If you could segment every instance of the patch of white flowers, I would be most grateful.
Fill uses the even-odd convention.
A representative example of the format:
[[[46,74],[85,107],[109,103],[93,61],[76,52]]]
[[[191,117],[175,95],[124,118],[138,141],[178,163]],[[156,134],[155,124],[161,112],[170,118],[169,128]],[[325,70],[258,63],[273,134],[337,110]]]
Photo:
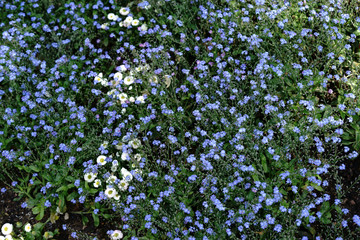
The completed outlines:
[[[118,72],[113,75],[113,79],[109,80],[104,77],[103,73],[99,73],[94,79],[95,84],[99,83],[104,86],[113,88],[107,92],[107,95],[113,98],[117,99],[119,104],[130,103],[135,103],[137,100],[137,103],[145,103],[146,98],[146,94],[135,96],[131,96],[132,91],[135,87],[136,79],[135,74],[140,73],[144,73],[150,69],[150,65],[139,66],[134,69],[128,69],[123,65],[121,65]],[[157,77],[154,76],[148,81],[157,83]]]
[[[131,138],[124,136],[121,141],[114,146],[114,148],[119,151],[115,153],[115,157],[119,157],[123,161],[132,161],[134,162],[130,165],[133,170],[131,173],[126,167],[121,167],[119,175],[118,171],[120,165],[119,160],[113,159],[113,155],[108,156],[102,155],[97,156],[97,164],[99,168],[105,167],[106,164],[111,164],[111,173],[105,180],[106,185],[104,193],[107,199],[112,199],[119,200],[120,196],[119,192],[126,191],[130,183],[134,178],[133,174],[142,174],[141,170],[136,168],[137,163],[141,161],[142,157],[140,153],[135,153],[133,156],[131,151],[139,149],[142,146],[141,141],[137,138]],[[97,178],[98,173],[91,172],[84,173],[85,182],[92,183],[95,188],[99,188],[102,184],[101,180]],[[104,141],[101,145],[105,150],[109,145],[109,141]],[[129,146],[132,150],[129,150]],[[127,147],[124,148],[125,144]]]
[[[26,239],[22,236],[22,233],[17,234],[15,233],[13,224],[9,223],[5,223],[1,228],[1,233],[4,236],[0,235],[0,240],[9,240],[18,239],[22,240]],[[32,228],[31,224],[29,223],[28,223],[23,226],[25,232],[31,232]],[[21,223],[19,222],[15,225],[19,228],[21,227]],[[14,238],[12,237],[15,236]]]

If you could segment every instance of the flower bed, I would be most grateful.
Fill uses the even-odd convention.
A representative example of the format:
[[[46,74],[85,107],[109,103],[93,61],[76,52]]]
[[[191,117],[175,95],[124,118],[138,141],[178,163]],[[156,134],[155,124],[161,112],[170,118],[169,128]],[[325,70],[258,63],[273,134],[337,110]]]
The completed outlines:
[[[355,1],[307,1],[223,0],[95,1],[11,0],[0,2],[1,31],[0,54],[0,164],[4,198],[14,197],[19,206],[32,214],[32,218],[0,220],[3,238],[12,239],[66,239],[185,239],[358,239],[360,235],[359,189],[360,111],[359,97],[360,27],[359,4]]]

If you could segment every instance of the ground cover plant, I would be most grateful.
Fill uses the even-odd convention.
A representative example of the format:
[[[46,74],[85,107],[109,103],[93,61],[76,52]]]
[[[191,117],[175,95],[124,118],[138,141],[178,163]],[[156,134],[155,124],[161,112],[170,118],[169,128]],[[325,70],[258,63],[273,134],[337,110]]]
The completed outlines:
[[[32,0],[0,0],[0,180],[0,212],[1,239],[310,239],[360,239],[360,199],[359,191],[360,149],[359,86],[360,72],[360,5],[357,1],[313,0],[302,1],[258,0],[170,0],[148,1],[106,0],[102,1]]]

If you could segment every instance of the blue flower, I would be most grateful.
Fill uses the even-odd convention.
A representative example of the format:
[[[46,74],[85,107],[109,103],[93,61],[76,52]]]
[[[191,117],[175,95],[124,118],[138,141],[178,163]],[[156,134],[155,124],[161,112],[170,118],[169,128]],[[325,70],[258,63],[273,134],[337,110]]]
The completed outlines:
[[[358,215],[354,215],[353,218],[354,223],[356,223],[359,227],[360,225],[360,217]]]
[[[176,24],[180,27],[184,26],[183,25],[182,21],[178,20],[177,19]]]
[[[51,204],[49,200],[45,200],[47,201],[43,204],[47,207],[51,207]]]
[[[72,238],[77,238],[77,233],[76,232],[72,232],[71,235]]]

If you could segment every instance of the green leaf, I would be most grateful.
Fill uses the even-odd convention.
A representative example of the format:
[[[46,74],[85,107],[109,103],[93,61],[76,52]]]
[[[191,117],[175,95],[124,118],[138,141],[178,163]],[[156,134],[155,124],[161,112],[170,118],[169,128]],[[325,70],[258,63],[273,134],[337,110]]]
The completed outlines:
[[[68,201],[69,201],[76,198],[77,194],[77,192],[74,192],[70,194],[66,197],[67,202]]]
[[[104,214],[102,216],[106,219],[108,219],[113,215],[109,214]]]
[[[44,227],[45,223],[38,223],[33,226],[34,230],[40,232],[43,227]]]
[[[326,201],[325,203],[324,201],[321,207],[321,211],[320,209],[321,213],[322,213],[326,212],[330,207],[330,206],[329,202]]]
[[[59,207],[61,211],[62,211],[65,206],[65,198],[63,194],[60,194],[59,197]]]
[[[107,47],[109,43],[109,39],[107,37],[106,39],[105,37],[104,42],[105,47]]]
[[[261,163],[265,173],[268,173],[268,168],[266,159],[265,155],[261,154],[260,156],[261,160]]]
[[[100,190],[96,189],[92,188],[94,189],[89,189],[88,192],[92,194],[96,193]]]
[[[34,207],[32,210],[33,214],[35,215],[39,213],[40,212],[40,208],[38,207]]]
[[[29,168],[34,171],[36,172],[40,172],[41,169],[37,166],[31,165],[30,164]]]
[[[35,219],[39,221],[44,217],[44,213],[45,211],[44,207],[41,207],[40,209],[40,213],[37,215]]]
[[[65,181],[66,180],[70,182],[74,182],[74,177],[70,176],[66,176],[68,177],[65,177]]]
[[[82,222],[85,227],[86,225],[89,221],[89,220],[86,216],[82,215]]]
[[[92,212],[92,216],[94,220],[94,226],[97,227],[99,226],[99,219],[98,215],[97,215],[93,213]]]
[[[340,214],[342,214],[342,211],[340,207],[339,206],[335,206],[336,211]]]
[[[328,212],[320,218],[320,222],[322,222],[324,224],[330,224],[331,222],[331,214],[332,213]]]
[[[57,192],[61,192],[62,191],[66,192],[68,189],[68,187],[67,186],[63,186],[59,188],[55,191]]]
[[[314,183],[310,183],[311,186],[315,188],[313,189],[315,189],[322,192],[323,191],[324,191],[322,187]]]

